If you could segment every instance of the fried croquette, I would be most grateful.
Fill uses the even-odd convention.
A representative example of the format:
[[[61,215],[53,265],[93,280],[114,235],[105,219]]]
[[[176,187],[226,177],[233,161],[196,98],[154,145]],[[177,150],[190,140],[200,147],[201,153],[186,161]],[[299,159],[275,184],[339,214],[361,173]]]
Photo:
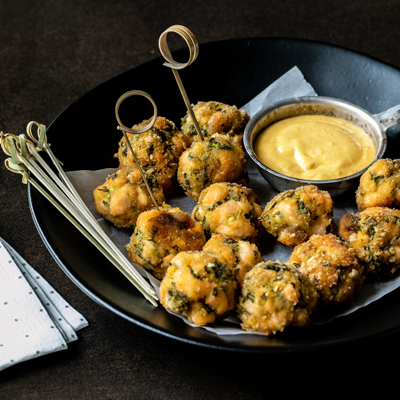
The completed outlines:
[[[203,247],[203,251],[213,252],[217,257],[221,255],[225,261],[234,271],[236,278],[240,285],[243,283],[244,275],[255,265],[263,261],[260,253],[256,245],[247,241],[239,240],[235,240],[224,235],[213,233],[210,238]]]
[[[292,264],[302,273],[308,277],[315,285],[319,294],[320,304],[324,306],[338,306],[353,303],[355,295],[359,292],[365,277],[363,274],[363,268],[359,263],[354,253],[354,249],[348,249],[338,237],[332,234],[318,236],[318,235],[311,236],[308,241],[295,247],[289,261]]]
[[[177,178],[186,195],[197,201],[202,190],[214,183],[219,182],[235,182],[243,177],[243,173],[246,162],[244,151],[239,145],[220,135],[215,135],[202,141],[193,142],[191,146],[183,152],[179,160]]]
[[[193,210],[192,215],[193,219],[201,223],[208,237],[213,233],[222,234],[235,240],[242,240],[257,244],[262,230],[262,225],[259,218],[261,216],[262,210],[258,196],[249,188],[233,183],[215,183],[202,191],[198,203]]]
[[[185,316],[193,323],[199,326],[203,326],[226,317],[230,311],[234,309],[237,301],[237,282],[232,271],[228,266],[212,253],[208,252],[190,251],[192,252],[182,252],[177,255],[171,260],[165,276],[160,285],[160,290],[161,304],[167,309]]]
[[[318,301],[318,293],[313,283],[304,275],[299,272],[292,266],[278,262],[269,261],[260,263],[253,267],[245,276],[238,305],[238,316],[242,322],[240,326],[247,331],[261,332],[267,335],[272,335],[282,331],[288,327],[306,327],[311,323],[311,314],[315,311]]]
[[[179,252],[193,250],[201,250],[206,241],[203,228],[200,223],[193,221],[189,215],[178,208],[171,208],[166,205],[159,210],[152,210],[144,212],[138,216],[136,227],[126,248],[128,250],[130,259],[151,273],[158,279],[162,279],[171,259]]]
[[[193,108],[194,113],[204,137],[210,137],[216,133],[228,136],[228,138],[238,144],[242,144],[244,130],[250,118],[245,110],[240,110],[235,106],[231,106],[218,102],[211,101],[207,102],[198,102]],[[186,114],[181,123],[181,129],[183,133],[190,137],[192,142],[200,140],[192,120],[189,114]]]
[[[135,134],[127,133],[129,141],[141,166],[146,173],[155,175],[159,183],[162,187],[165,195],[171,194],[177,185],[176,176],[179,158],[183,151],[190,146],[190,141],[188,137],[178,130],[174,123],[163,117],[158,117],[152,129],[142,134]],[[132,155],[124,136],[119,143],[119,148],[118,152],[115,156],[119,161],[119,168],[135,165]],[[141,128],[149,124],[150,120],[145,120],[137,125],[133,126],[133,129]]]
[[[99,214],[119,228],[134,228],[138,217],[141,212],[151,209],[154,205],[145,184],[142,179],[139,170],[136,166],[121,168],[107,178],[104,184],[97,187],[93,193],[96,209]],[[147,175],[146,179],[158,204],[162,204],[165,200],[163,191],[154,176]]]
[[[400,210],[393,209],[382,207],[370,207],[363,211],[355,214],[346,213],[339,222],[338,231],[340,237],[345,240],[348,247],[354,249],[356,255],[360,262],[365,268],[366,275],[371,278],[379,278],[385,276],[392,276],[400,266]]]
[[[333,214],[333,202],[331,197],[328,192],[320,190],[315,186],[308,185],[285,191],[276,196],[267,204],[261,217],[263,225],[269,233],[276,237],[278,241],[285,245],[293,247],[305,241],[312,235],[322,235],[333,232],[334,227]]]
[[[356,200],[359,211],[362,211],[369,207],[374,207],[378,206],[383,207],[398,207],[400,204],[400,159],[395,160],[387,159],[380,159],[370,166],[361,177],[359,186],[356,192]]]

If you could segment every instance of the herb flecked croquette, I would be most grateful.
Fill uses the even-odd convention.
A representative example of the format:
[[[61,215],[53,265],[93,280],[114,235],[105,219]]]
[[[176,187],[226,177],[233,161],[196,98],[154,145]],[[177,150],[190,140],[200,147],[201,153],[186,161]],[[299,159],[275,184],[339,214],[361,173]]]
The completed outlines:
[[[267,335],[272,335],[283,331],[288,327],[304,328],[310,324],[312,315],[318,305],[318,293],[313,283],[304,275],[299,272],[292,265],[268,261],[257,264],[245,275],[238,307],[238,316],[242,322],[240,326],[247,331],[263,333]]]
[[[282,192],[273,198],[266,206],[261,216],[262,222],[266,230],[271,234],[276,237],[278,241],[285,245],[293,247],[305,241],[312,235],[321,235],[333,232],[334,227],[333,214],[333,202],[331,197],[328,192],[320,190],[315,185],[308,185],[299,187],[293,190],[289,190]]]
[[[202,191],[209,186],[217,182],[235,182],[242,178],[246,162],[244,151],[240,146],[225,137],[219,135],[215,135],[202,141],[193,142],[191,146],[183,152],[179,160],[179,164],[177,176],[178,180],[186,195],[197,201]]]
[[[97,187],[93,193],[96,210],[99,214],[119,228],[134,228],[138,217],[141,212],[151,209],[154,205],[144,182],[141,177],[139,169],[135,166],[121,168],[111,175],[107,177],[105,183]],[[147,175],[147,180],[154,196],[158,204],[162,204],[165,200],[164,194],[162,189],[153,175]]]
[[[309,277],[314,283],[318,291],[321,305],[326,306],[339,306],[347,304],[352,304],[364,281],[363,268],[359,263],[354,253],[354,249],[349,249],[336,235],[330,234],[325,235],[315,235],[310,237],[308,241],[301,244],[295,247],[290,257],[289,262],[295,266],[297,270]]]
[[[208,237],[213,233],[222,234],[235,240],[243,240],[258,244],[260,235],[263,229],[260,219],[262,210],[258,196],[250,189],[235,183],[225,183],[216,183],[205,189],[201,193],[198,203],[194,208],[192,214],[193,219],[201,223]]]
[[[348,213],[343,216],[339,222],[338,231],[339,235],[346,243],[348,247],[354,249],[356,255],[360,262],[365,268],[365,274],[371,278],[379,278],[383,276],[392,276],[400,266],[400,210],[392,209],[384,207],[370,207],[363,211],[355,214]]]
[[[398,207],[400,204],[400,160],[380,159],[370,166],[361,177],[359,186],[356,192],[356,200],[359,211],[365,210],[366,208],[379,206],[384,207]]]
[[[212,101],[207,102],[198,102],[193,108],[194,114],[204,137],[210,137],[216,133],[227,136],[227,137],[241,146],[245,128],[250,118],[245,110],[240,110],[235,106],[231,106],[220,102]],[[192,142],[200,140],[200,138],[189,114],[187,114],[182,118],[181,129],[184,134],[190,137]]]
[[[189,321],[199,326],[203,326],[225,318],[231,310],[235,308],[237,300],[237,283],[233,271],[223,262],[211,252],[197,251],[182,252],[177,255],[171,260],[165,276],[162,281],[160,287],[161,304],[168,310],[181,314],[187,317]]]
[[[179,252],[193,250],[201,250],[206,241],[203,228],[200,223],[193,221],[190,215],[177,208],[171,208],[166,205],[158,210],[150,210],[139,215],[136,227],[126,248],[128,250],[130,259],[145,269],[157,278],[162,279],[171,259]]]
[[[189,138],[177,129],[176,125],[171,121],[163,117],[158,117],[152,129],[142,134],[135,134],[127,133],[128,138],[134,152],[141,166],[146,173],[154,175],[163,189],[165,195],[169,195],[177,187],[176,175],[179,158],[182,153],[190,144]],[[133,157],[124,137],[122,137],[119,146],[118,152],[115,156],[119,161],[119,168],[135,165]],[[145,120],[139,124],[132,127],[134,129],[141,128],[149,124],[150,120]]]
[[[260,253],[256,245],[244,240],[235,240],[224,235],[213,233],[210,238],[203,247],[203,251],[213,252],[218,257],[220,254],[223,258],[233,270],[240,285],[243,283],[244,275],[255,265],[263,261]]]

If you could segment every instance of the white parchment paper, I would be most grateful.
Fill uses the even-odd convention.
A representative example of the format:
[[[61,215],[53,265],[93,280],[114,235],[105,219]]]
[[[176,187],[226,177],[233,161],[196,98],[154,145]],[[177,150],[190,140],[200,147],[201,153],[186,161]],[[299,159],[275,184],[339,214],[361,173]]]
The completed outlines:
[[[108,176],[117,169],[105,169],[97,171],[76,171],[68,173],[69,178],[83,199],[109,236],[128,258],[128,253],[125,247],[129,242],[132,231],[126,229],[122,230],[115,228],[112,224],[105,220],[96,212],[93,201],[93,190],[104,182]],[[306,81],[298,67],[294,67],[259,94],[250,102],[240,108],[244,109],[252,116],[263,108],[277,101],[293,97],[313,96],[317,95],[310,84]],[[326,314],[313,321],[314,324],[325,324],[340,316],[348,314],[377,300],[398,287],[400,283],[400,278],[395,278],[373,283],[365,283],[362,288],[353,305],[334,313]],[[287,262],[293,249],[277,242],[274,237],[264,231],[261,237],[259,249],[264,260]],[[250,181],[249,185],[259,197],[263,208],[278,192],[269,185],[261,176],[252,160],[247,158],[246,169],[249,175]],[[228,335],[233,334],[256,334],[245,332],[240,328],[238,319],[233,315],[223,321],[202,328],[218,334]],[[334,200],[334,219],[337,225],[341,217],[348,212],[353,213],[357,212],[354,194],[350,193],[348,197]],[[194,200],[184,195],[182,190],[178,189],[173,195],[167,198],[167,203],[174,207],[178,207],[191,215],[193,209],[196,204]],[[149,278],[154,287],[158,290],[159,281],[145,272],[140,267],[136,266],[141,273]],[[178,316],[191,325],[185,317]]]

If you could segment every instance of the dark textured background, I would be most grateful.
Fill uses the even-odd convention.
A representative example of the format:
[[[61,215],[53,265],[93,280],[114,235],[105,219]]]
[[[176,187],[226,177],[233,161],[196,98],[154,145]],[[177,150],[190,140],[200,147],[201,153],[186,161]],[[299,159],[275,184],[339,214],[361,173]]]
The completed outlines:
[[[283,37],[316,40],[358,51],[400,68],[400,8],[398,2],[387,0],[339,0],[331,4],[323,0],[216,1],[86,0],[35,1],[31,0],[0,0],[0,130],[17,134],[24,132],[27,122],[35,120],[47,125],[65,108],[87,91],[112,77],[159,55],[158,36],[168,27],[175,24],[185,25],[195,33],[199,43],[223,39],[249,37]],[[328,393],[347,397],[360,391],[379,387],[383,399],[396,373],[389,365],[400,356],[399,333],[353,345],[307,353],[271,355],[261,357],[213,351],[180,343],[144,330],[102,308],[87,297],[63,274],[44,246],[32,221],[28,206],[27,189],[19,176],[9,173],[3,165],[4,155],[0,154],[0,235],[37,269],[69,302],[89,320],[90,326],[78,333],[79,340],[69,346],[68,350],[19,364],[0,372],[0,399],[193,399],[216,398],[224,399],[287,398],[304,394],[313,398]]]

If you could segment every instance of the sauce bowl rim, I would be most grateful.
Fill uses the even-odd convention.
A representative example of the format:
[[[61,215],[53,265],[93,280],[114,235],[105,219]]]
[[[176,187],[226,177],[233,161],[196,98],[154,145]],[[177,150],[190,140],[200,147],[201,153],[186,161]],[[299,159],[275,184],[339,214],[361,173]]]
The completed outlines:
[[[363,174],[373,163],[382,158],[386,150],[387,142],[387,137],[385,131],[379,123],[379,118],[360,107],[350,102],[335,98],[324,96],[305,96],[303,97],[293,97],[273,103],[256,113],[249,121],[245,129],[243,137],[243,143],[246,151],[249,156],[256,164],[260,168],[266,172],[279,178],[289,180],[296,183],[320,185],[325,184],[338,184],[355,179]],[[268,167],[260,161],[254,152],[251,139],[252,133],[257,123],[271,113],[287,106],[296,105],[300,106],[307,103],[336,104],[343,105],[351,111],[352,107],[356,111],[375,121],[379,127],[379,132],[381,141],[380,146],[373,161],[361,170],[351,175],[339,178],[327,180],[313,180],[297,178],[282,174]]]

